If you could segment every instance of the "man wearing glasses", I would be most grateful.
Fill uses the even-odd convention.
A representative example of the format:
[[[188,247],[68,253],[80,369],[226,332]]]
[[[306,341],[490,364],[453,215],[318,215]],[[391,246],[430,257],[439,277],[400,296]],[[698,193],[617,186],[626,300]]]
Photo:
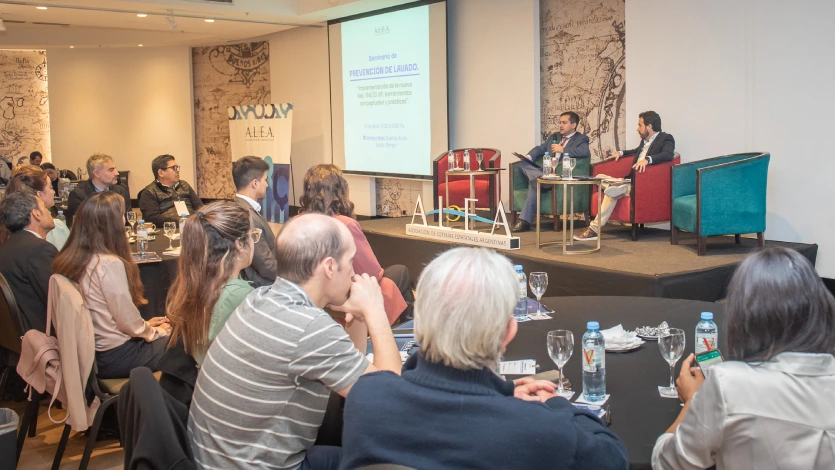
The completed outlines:
[[[178,222],[185,209],[188,215],[192,213],[203,205],[202,201],[188,183],[180,180],[180,167],[173,156],[167,154],[156,157],[152,162],[152,170],[155,176],[155,180],[139,192],[139,207],[145,222],[150,222],[161,228],[165,222]]]
[[[268,188],[267,175],[270,168],[268,163],[259,157],[251,156],[245,156],[234,162],[232,168],[233,180],[236,187],[236,194],[235,201],[240,205],[250,211],[254,226],[262,232],[261,241],[255,240],[254,253],[251,264],[241,271],[242,278],[252,282],[257,287],[272,285],[276,281],[277,273],[277,264],[275,255],[276,243],[275,237],[267,221],[261,214],[261,205],[258,201],[264,199]]]

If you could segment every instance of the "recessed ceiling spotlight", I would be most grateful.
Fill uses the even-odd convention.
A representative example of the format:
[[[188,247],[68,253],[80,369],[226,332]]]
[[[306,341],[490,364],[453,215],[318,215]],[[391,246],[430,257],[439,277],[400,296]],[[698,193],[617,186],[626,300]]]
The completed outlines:
[[[216,21],[213,19],[205,19],[204,21],[208,23],[212,23]]]
[[[37,6],[36,8],[40,10],[46,10],[49,9],[45,6]]]
[[[143,47],[143,44],[138,44],[138,47]]]
[[[71,48],[71,49],[75,47],[72,45],[68,47]]]
[[[137,13],[137,17],[144,18],[148,16],[148,15],[143,13],[139,13],[138,15]]]

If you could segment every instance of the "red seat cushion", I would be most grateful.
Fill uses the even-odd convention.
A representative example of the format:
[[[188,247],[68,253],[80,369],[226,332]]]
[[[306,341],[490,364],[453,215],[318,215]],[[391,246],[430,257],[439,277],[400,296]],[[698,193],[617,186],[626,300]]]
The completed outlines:
[[[470,197],[470,192],[469,179],[463,179],[450,181],[449,196],[450,202],[446,201],[446,183],[442,181],[439,185],[438,195],[444,198],[444,206],[455,205],[463,209],[465,204],[464,199]],[[476,206],[480,208],[485,208],[489,206],[489,181],[484,177],[475,179],[474,183],[475,189],[475,196],[478,200]]]
[[[610,220],[625,222],[630,222],[630,212],[631,196],[625,196],[616,201],[616,206],[610,218]],[[597,216],[598,200],[598,193],[592,193],[592,200],[591,211],[593,216]]]

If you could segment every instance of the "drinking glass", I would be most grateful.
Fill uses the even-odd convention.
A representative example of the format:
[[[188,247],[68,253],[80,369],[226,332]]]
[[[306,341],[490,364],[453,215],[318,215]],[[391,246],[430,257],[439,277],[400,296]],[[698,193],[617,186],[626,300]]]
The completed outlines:
[[[529,283],[531,290],[536,297],[539,304],[536,315],[542,315],[540,300],[547,288],[548,282],[548,275],[544,272],[531,272],[529,279]]]
[[[478,163],[478,171],[482,171],[483,169],[483,163],[482,165],[483,159],[483,153],[481,150],[477,150],[476,154],[476,158]]]
[[[163,230],[165,235],[169,240],[169,245],[168,250],[170,251],[174,249],[172,242],[173,237],[177,230],[177,226],[176,222],[164,222]]]
[[[132,210],[127,213],[127,220],[131,227],[132,234],[136,234],[134,227],[137,221],[137,214],[133,211]]]
[[[574,337],[572,332],[567,330],[554,330],[547,333],[547,346],[549,355],[558,367],[559,373],[559,379],[557,395],[570,398],[573,392],[564,390],[562,368],[572,355],[574,344]]]
[[[659,390],[664,396],[677,396],[677,391],[675,386],[674,373],[675,365],[682,355],[685,347],[685,332],[680,329],[670,328],[668,334],[659,338],[658,341],[659,348],[662,356],[670,365],[670,383],[669,387],[664,387]]]
[[[569,161],[569,179],[573,179],[573,171],[576,166],[576,158],[570,158]]]

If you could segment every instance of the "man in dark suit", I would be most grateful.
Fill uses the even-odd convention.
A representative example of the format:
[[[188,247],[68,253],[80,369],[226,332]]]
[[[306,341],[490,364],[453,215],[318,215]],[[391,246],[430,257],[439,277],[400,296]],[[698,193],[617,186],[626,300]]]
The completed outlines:
[[[127,188],[120,184],[118,179],[119,173],[112,157],[108,155],[98,153],[89,157],[86,164],[87,171],[89,176],[88,180],[80,182],[70,194],[68,198],[67,209],[65,213],[70,224],[81,203],[88,198],[98,192],[108,191],[112,191],[120,195],[125,202],[125,209],[127,213],[131,208],[131,200]]]
[[[55,227],[51,214],[41,199],[26,190],[6,196],[0,205],[5,227],[11,232],[11,237],[0,246],[0,272],[6,279],[15,297],[21,313],[25,330],[34,329],[45,332],[48,287],[49,279],[52,274],[52,262],[58,252],[55,246],[45,240],[47,233]]]
[[[513,232],[527,232],[535,219],[540,214],[536,214],[536,193],[537,179],[543,176],[542,166],[544,153],[549,152],[553,156],[559,156],[558,165],[562,162],[563,154],[567,153],[570,158],[590,158],[589,141],[588,137],[576,131],[579,120],[579,116],[574,112],[565,112],[560,115],[559,124],[559,132],[554,133],[540,145],[531,149],[525,157],[528,162],[522,161],[521,168],[528,180],[529,184],[526,202],[520,215],[520,220],[513,228]]]
[[[637,131],[642,140],[638,147],[627,151],[613,152],[610,157],[616,160],[622,157],[633,156],[632,172],[644,172],[647,166],[670,161],[674,158],[675,148],[675,142],[672,135],[661,132],[661,117],[655,111],[647,111],[640,114]],[[601,229],[607,222],[615,208],[618,200],[630,192],[631,184],[614,184],[604,183],[604,196],[599,214],[582,233],[576,235],[573,239],[581,241],[596,240]],[[607,174],[597,176],[608,178]]]
[[[267,179],[267,174],[269,170],[269,164],[260,158],[252,156],[245,156],[233,163],[233,180],[236,187],[236,202],[249,210],[253,221],[253,227],[261,229],[262,235],[260,239],[254,246],[252,263],[242,271],[241,276],[245,279],[252,282],[257,287],[273,285],[277,276],[277,263],[275,255],[276,243],[275,237],[269,225],[261,214],[261,205],[256,201],[264,199],[268,188]]]

